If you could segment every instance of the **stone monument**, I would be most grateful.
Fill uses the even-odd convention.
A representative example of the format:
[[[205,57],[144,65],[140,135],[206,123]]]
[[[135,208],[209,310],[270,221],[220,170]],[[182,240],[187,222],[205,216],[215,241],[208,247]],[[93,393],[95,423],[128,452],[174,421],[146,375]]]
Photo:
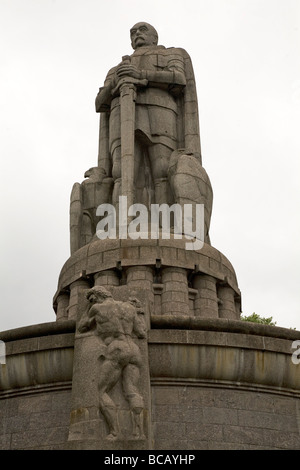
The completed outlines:
[[[299,415],[300,381],[298,350],[300,331],[240,321],[241,297],[234,269],[226,257],[211,244],[209,233],[213,195],[209,178],[202,165],[196,87],[191,60],[185,49],[160,47],[155,29],[143,21],[130,29],[133,53],[122,58],[121,62],[110,70],[96,98],[96,111],[100,113],[100,128],[98,165],[87,169],[83,183],[75,183],[71,192],[70,215],[70,255],[61,270],[54,302],[56,321],[0,332],[0,449],[173,450],[214,449],[300,449]]]
[[[240,293],[233,268],[225,256],[211,246],[209,232],[213,195],[210,180],[202,164],[196,87],[192,63],[188,53],[183,49],[158,45],[158,35],[153,26],[142,21],[131,28],[130,35],[133,54],[124,56],[119,64],[110,69],[96,97],[96,112],[100,113],[100,128],[98,166],[88,170],[82,183],[75,183],[71,195],[70,218],[70,234],[71,256],[62,269],[54,304],[58,322],[68,318],[77,322],[75,339],[71,421],[68,441],[71,448],[151,449],[151,410],[150,377],[147,338],[152,322],[176,318],[219,318],[238,319],[240,314]],[[202,207],[201,234],[192,231],[192,223],[188,234],[180,218],[189,206],[189,221],[199,215],[197,208]],[[133,216],[142,208],[152,215],[142,226],[139,219],[140,230],[130,237],[128,228]],[[110,222],[104,216],[109,207],[113,207],[115,218],[110,228],[114,231],[99,230],[99,222]],[[187,236],[192,234],[200,244],[194,249],[187,249]],[[153,232],[153,209],[157,210],[156,226]],[[125,215],[121,211],[121,203],[126,200]],[[134,212],[126,211],[130,207],[136,208]],[[165,216],[169,217],[166,231]]]

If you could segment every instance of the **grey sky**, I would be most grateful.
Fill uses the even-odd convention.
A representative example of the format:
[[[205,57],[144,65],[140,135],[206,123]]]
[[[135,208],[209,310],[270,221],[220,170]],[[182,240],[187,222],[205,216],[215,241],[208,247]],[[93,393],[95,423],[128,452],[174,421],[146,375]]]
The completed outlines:
[[[99,116],[95,113],[94,100],[109,68],[117,64],[123,55],[131,53],[129,30],[137,21],[152,23],[159,33],[159,44],[182,47],[191,55],[197,83],[203,164],[210,177],[214,191],[214,204],[211,228],[211,244],[223,253],[232,263],[236,271],[242,295],[244,314],[257,313],[262,316],[272,316],[279,326],[300,328],[299,210],[300,194],[299,184],[300,166],[299,120],[300,116],[300,2],[296,0],[153,0],[149,3],[130,0],[0,0],[1,64],[0,103],[2,196],[1,201],[1,278],[2,296],[0,330],[55,320],[52,303],[59,273],[69,254],[69,200],[73,182],[84,180],[83,173],[97,162]]]

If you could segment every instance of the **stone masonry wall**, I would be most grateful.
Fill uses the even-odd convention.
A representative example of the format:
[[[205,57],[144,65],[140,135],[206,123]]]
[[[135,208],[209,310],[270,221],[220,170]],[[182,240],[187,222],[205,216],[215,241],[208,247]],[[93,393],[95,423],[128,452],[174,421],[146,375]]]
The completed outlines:
[[[0,400],[0,450],[41,450],[64,449],[68,436],[70,416],[71,390],[65,390],[63,391],[51,391],[29,395],[21,395]]]
[[[70,416],[73,358],[74,330],[75,325],[71,322],[58,324],[53,322],[24,327],[0,333],[0,338],[6,345],[6,363],[0,365],[0,450],[59,449],[64,448],[68,435]]]
[[[300,443],[300,410],[299,401],[292,397],[273,394],[227,388],[198,387],[181,385],[175,386],[157,385],[152,387],[152,415],[155,440],[154,448],[158,450],[169,449],[176,450],[236,450],[299,449]]]
[[[152,317],[149,338],[149,362],[150,370],[153,449],[160,450],[235,449],[289,449],[298,450],[300,446],[300,365],[292,363],[291,357],[293,341],[299,337],[299,332],[270,326],[249,324],[235,320],[213,319],[191,319],[184,317]],[[70,418],[73,362],[74,322],[53,322],[1,333],[0,337],[6,344],[6,364],[0,365],[0,450],[45,449],[67,449]]]

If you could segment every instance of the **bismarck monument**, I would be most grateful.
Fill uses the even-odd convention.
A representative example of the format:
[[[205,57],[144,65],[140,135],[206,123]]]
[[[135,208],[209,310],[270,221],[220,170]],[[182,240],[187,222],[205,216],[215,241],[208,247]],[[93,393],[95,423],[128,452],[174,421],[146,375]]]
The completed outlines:
[[[210,180],[202,165],[196,85],[191,59],[185,50],[158,45],[158,34],[150,24],[140,22],[129,30],[134,54],[124,56],[119,64],[110,69],[96,99],[96,112],[100,113],[99,153],[97,165],[86,171],[84,181],[73,185],[70,208],[70,237],[71,255],[62,268],[53,302],[57,321],[0,333],[0,338],[6,345],[7,359],[0,372],[0,412],[3,424],[1,446],[5,449],[264,449],[295,449],[299,447],[299,420],[300,372],[291,360],[293,340],[300,339],[300,332],[270,326],[250,324],[240,321],[241,297],[234,269],[228,259],[211,244],[209,233],[213,196]]]

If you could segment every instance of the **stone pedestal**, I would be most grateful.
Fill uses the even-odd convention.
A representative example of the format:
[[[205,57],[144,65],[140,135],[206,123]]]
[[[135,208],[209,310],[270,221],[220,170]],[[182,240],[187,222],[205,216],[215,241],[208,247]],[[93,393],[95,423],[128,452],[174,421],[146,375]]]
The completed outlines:
[[[206,243],[200,251],[187,251],[184,239],[160,239],[154,240],[94,240],[71,256],[62,269],[54,304],[59,320],[68,313],[68,319],[76,319],[77,323],[74,346],[74,362],[72,386],[72,397],[68,449],[151,449],[153,429],[150,418],[153,411],[151,406],[148,340],[151,333],[151,318],[166,318],[167,322],[174,318],[174,327],[178,329],[177,320],[187,319],[188,323],[197,319],[214,320],[239,318],[239,312],[236,307],[240,300],[240,293],[233,268],[224,255]],[[122,370],[107,396],[115,404],[119,432],[117,436],[111,437],[109,423],[101,405],[102,401],[99,385],[101,383],[103,360],[111,346],[104,345],[97,328],[92,331],[80,332],[77,327],[89,307],[85,295],[92,288],[97,289],[101,287],[106,289],[118,305],[135,305],[136,311],[142,312],[147,331],[147,338],[141,339],[134,335],[131,337],[142,359],[138,370],[139,378],[138,382],[143,402],[141,417],[144,436],[133,436],[138,414],[133,411],[139,408],[135,401],[140,401],[126,390],[126,370]],[[110,320],[116,315],[112,312],[109,316]]]
[[[202,249],[197,251],[186,251],[185,239],[163,239],[155,240],[108,240],[102,240],[96,239],[70,257],[63,267],[59,279],[57,292],[54,298],[54,308],[60,320],[68,311],[68,319],[73,319],[77,317],[78,305],[78,294],[80,290],[99,285],[108,287],[118,299],[122,300],[125,290],[131,291],[133,296],[137,296],[145,307],[148,324],[150,314],[176,315],[183,315],[207,318],[219,318],[238,319],[240,315],[241,294],[237,282],[235,272],[231,264],[223,254],[213,247],[205,243]],[[82,276],[83,271],[86,276],[83,280]],[[70,297],[68,305],[68,294]]]
[[[298,450],[300,446],[299,423],[300,376],[299,365],[292,360],[292,344],[300,338],[300,331],[235,320],[181,316],[154,315],[147,340],[151,387],[151,439],[149,450],[187,452],[195,450]],[[6,346],[6,364],[0,364],[0,413],[1,417],[0,450],[27,450],[106,449],[126,448],[127,451],[144,448],[146,442],[127,439],[131,432],[130,421],[124,421],[129,410],[120,411],[121,421],[129,431],[122,444],[106,441],[107,429],[98,407],[97,372],[95,365],[99,347],[95,336],[87,334],[74,337],[75,323],[70,320],[27,326],[0,333],[0,339]],[[116,400],[120,391],[117,387],[113,395]]]

